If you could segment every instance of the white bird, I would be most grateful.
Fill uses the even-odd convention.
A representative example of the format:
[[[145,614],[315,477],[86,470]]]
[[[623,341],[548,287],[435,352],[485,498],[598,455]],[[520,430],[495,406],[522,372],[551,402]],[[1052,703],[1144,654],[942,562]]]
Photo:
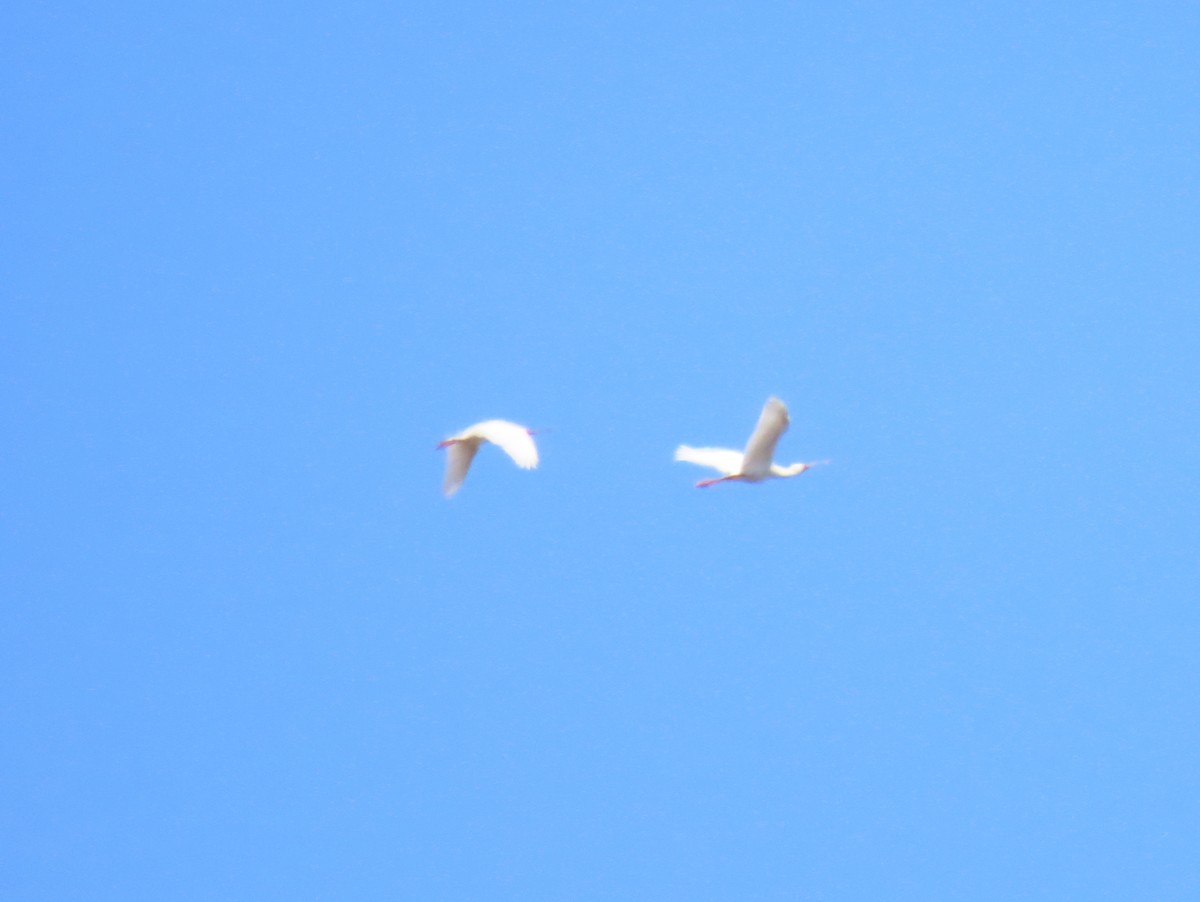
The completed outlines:
[[[533,431],[523,426],[504,420],[488,420],[471,426],[459,433],[440,442],[436,448],[448,450],[443,490],[446,497],[452,496],[461,486],[481,444],[489,442],[499,446],[521,469],[535,469],[538,465],[538,452],[532,436]]]
[[[693,448],[682,444],[676,449],[675,460],[713,468],[724,475],[696,482],[696,487],[706,487],[724,481],[760,482],[772,478],[784,478],[800,475],[816,463],[795,463],[785,467],[772,462],[776,444],[790,423],[785,403],[772,396],[765,404],[757,424],[743,452],[719,448]]]

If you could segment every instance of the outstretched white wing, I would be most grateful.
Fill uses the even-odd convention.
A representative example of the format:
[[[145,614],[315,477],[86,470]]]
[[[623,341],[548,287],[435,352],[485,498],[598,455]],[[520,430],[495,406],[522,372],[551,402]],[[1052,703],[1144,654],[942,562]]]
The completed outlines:
[[[479,448],[479,441],[462,441],[451,444],[447,447],[447,456],[443,490],[446,497],[452,496],[461,486],[466,477],[472,461]]]
[[[675,451],[675,460],[712,468],[725,475],[735,475],[741,472],[743,457],[742,453],[732,449],[710,448],[695,448],[681,444]]]
[[[765,478],[770,471],[776,445],[781,435],[787,430],[789,423],[788,411],[785,404],[777,398],[771,396],[766,403],[754,431],[747,444],[742,464],[742,473],[752,478]]]
[[[522,469],[535,469],[538,465],[538,451],[528,428],[508,421],[498,420],[489,420],[471,427],[467,432],[474,437],[493,443],[499,447]]]

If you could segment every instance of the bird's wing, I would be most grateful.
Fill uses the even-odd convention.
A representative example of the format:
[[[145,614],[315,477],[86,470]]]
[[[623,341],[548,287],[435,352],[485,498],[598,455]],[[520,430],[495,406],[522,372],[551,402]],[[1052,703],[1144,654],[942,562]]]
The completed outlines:
[[[789,423],[788,413],[785,404],[777,398],[771,396],[766,403],[754,431],[747,444],[744,455],[743,472],[750,477],[765,477],[770,470],[776,445],[781,435],[787,430]]]
[[[469,430],[472,435],[497,445],[522,469],[535,469],[539,461],[537,448],[529,431],[526,427],[503,420],[490,420],[476,425]]]
[[[675,451],[675,460],[712,468],[725,475],[735,475],[741,472],[743,457],[742,453],[732,449],[710,448],[695,448],[681,444]]]
[[[466,477],[472,461],[479,448],[479,442],[473,441],[458,441],[447,446],[447,457],[445,474],[443,486],[444,496],[449,497],[458,491]]]

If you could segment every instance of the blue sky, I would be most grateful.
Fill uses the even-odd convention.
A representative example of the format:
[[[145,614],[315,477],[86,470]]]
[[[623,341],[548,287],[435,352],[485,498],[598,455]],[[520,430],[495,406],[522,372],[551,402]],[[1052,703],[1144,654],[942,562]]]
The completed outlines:
[[[359,3],[304,9],[282,4],[18,4],[0,13],[5,121],[0,401],[9,427],[0,487],[2,895],[22,899],[1194,899],[1200,890],[1197,555],[1200,230],[1200,14],[1192,4],[495,4]],[[676,443],[741,445],[771,393],[793,412],[778,458],[834,462],[792,481],[693,490],[701,471],[670,461]],[[526,474],[486,448],[458,497],[442,499],[440,438],[492,416],[541,427],[542,469]]]

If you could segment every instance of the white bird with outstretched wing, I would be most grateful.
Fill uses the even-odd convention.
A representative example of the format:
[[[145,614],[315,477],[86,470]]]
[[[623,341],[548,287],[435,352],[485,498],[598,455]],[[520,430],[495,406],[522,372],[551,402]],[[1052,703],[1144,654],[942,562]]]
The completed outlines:
[[[533,431],[518,424],[502,420],[488,420],[469,427],[463,431],[440,442],[438,448],[447,450],[447,460],[443,488],[444,494],[448,497],[457,492],[465,479],[474,457],[483,443],[492,443],[502,449],[521,469],[536,469],[539,460],[537,448],[532,437]]]
[[[774,452],[779,439],[789,426],[788,412],[785,403],[772,396],[765,404],[757,424],[744,450],[740,452],[732,449],[714,448],[698,448],[682,445],[676,449],[675,460],[712,468],[721,473],[721,477],[697,481],[696,487],[706,487],[724,481],[760,482],[772,478],[784,478],[800,475],[816,463],[797,463],[785,466],[773,463]]]

